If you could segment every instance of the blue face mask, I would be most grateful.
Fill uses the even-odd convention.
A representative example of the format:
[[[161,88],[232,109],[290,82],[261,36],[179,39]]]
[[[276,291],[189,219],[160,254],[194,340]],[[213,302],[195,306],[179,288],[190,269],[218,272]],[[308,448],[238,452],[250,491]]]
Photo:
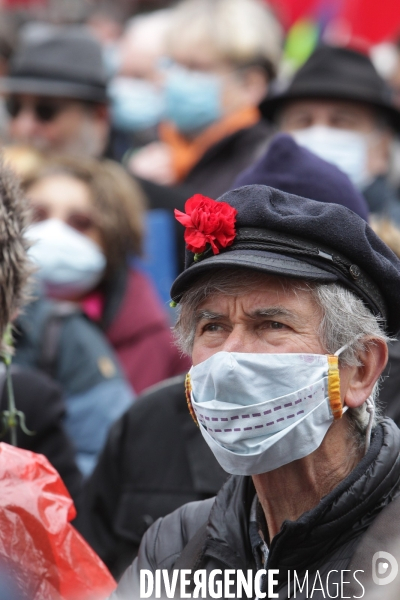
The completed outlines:
[[[173,122],[181,133],[187,133],[203,129],[207,127],[222,117],[221,97],[222,81],[217,75],[188,70],[181,67],[172,70],[167,76],[165,88],[166,102],[166,119]]]
[[[141,131],[156,126],[163,117],[165,105],[163,95],[155,85],[147,81],[131,78],[119,77],[114,79],[110,86],[109,93],[111,100],[111,115],[113,124],[116,128],[131,132]]]

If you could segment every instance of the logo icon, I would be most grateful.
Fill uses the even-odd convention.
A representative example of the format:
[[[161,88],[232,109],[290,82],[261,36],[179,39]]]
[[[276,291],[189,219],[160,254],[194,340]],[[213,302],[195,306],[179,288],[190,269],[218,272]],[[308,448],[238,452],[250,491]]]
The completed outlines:
[[[387,552],[383,551],[379,551],[374,554],[372,560],[372,578],[374,583],[378,585],[387,585],[394,581],[398,573],[399,568],[398,563],[394,556]]]

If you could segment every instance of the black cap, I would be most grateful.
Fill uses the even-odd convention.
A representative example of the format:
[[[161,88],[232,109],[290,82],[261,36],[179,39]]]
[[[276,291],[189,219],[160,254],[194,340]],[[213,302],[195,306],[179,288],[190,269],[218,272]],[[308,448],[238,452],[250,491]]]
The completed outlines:
[[[354,101],[370,105],[382,111],[396,130],[400,130],[400,112],[395,105],[392,99],[392,93],[386,83],[380,76],[369,58],[364,54],[345,48],[325,46],[319,46],[302,67],[298,70],[287,89],[278,93],[272,92],[260,105],[261,112],[266,119],[273,120],[277,110],[289,101],[314,98]]]
[[[241,173],[235,181],[233,188],[241,187],[245,185],[262,184],[287,192],[323,202],[333,202],[347,207],[367,221],[368,217],[368,205],[361,193],[356,189],[346,174],[332,164],[327,162],[313,153],[297,144],[293,137],[287,134],[280,133],[272,138],[266,151],[257,162]]]
[[[106,88],[106,76],[100,44],[82,27],[65,26],[58,28],[39,40],[27,40],[21,44],[11,59],[8,77],[0,78],[0,90],[7,93],[16,93],[68,98],[100,103],[105,103],[107,99]]]
[[[378,237],[363,219],[343,206],[315,201],[290,194],[262,185],[250,185],[226,193],[218,199],[237,209],[236,234],[233,244],[214,255],[210,247],[194,262],[194,253],[187,251],[185,269],[174,282],[171,291],[171,298],[177,303],[184,293],[202,273],[221,267],[241,267],[281,276],[324,283],[340,282],[359,296],[375,315],[381,316],[385,320],[388,333],[395,334],[400,330],[400,260]]]

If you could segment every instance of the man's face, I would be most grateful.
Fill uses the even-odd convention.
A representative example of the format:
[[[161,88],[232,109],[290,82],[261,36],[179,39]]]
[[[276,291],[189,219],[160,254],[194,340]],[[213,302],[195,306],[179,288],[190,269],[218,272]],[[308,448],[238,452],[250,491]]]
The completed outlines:
[[[280,130],[289,133],[298,130],[316,126],[323,126],[354,131],[367,134],[373,132],[376,128],[376,117],[373,109],[363,104],[343,101],[333,101],[318,99],[313,100],[299,100],[288,103],[282,110],[280,117],[279,124]]]
[[[7,97],[7,104],[10,117],[8,132],[11,142],[32,145],[41,150],[49,150],[57,152],[85,154],[95,156],[102,152],[99,136],[100,132],[95,114],[82,102],[76,100],[35,96],[22,94]]]
[[[193,365],[197,365],[219,351],[254,353],[324,353],[319,334],[321,312],[308,290],[284,288],[278,278],[269,277],[258,288],[237,296],[229,296],[221,294],[212,295],[199,306],[196,312],[197,323],[192,354]]]
[[[204,40],[192,40],[185,38],[184,36],[177,40],[170,55],[173,62],[191,71],[217,76],[221,85],[221,109],[224,116],[248,106],[257,106],[268,92],[268,83],[267,76],[258,68],[249,67],[240,69],[232,62],[222,57],[214,45]]]
[[[307,99],[289,102],[282,110],[277,123],[281,132],[294,133],[314,127],[322,127],[362,134],[366,148],[366,161],[365,168],[371,177],[387,174],[389,168],[392,137],[388,129],[379,123],[376,112],[370,107],[361,103],[336,100]],[[336,166],[347,172],[341,163]],[[315,153],[320,154],[316,148]],[[325,159],[324,154],[320,156]]]

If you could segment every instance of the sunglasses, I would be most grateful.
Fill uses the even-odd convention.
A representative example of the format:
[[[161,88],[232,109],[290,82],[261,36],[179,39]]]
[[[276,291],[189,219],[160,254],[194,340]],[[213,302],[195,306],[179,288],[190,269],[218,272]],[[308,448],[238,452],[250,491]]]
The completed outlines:
[[[64,108],[66,104],[48,100],[40,100],[35,103],[28,103],[23,101],[16,97],[10,97],[6,99],[5,104],[8,115],[12,118],[16,118],[25,107],[28,106],[32,109],[37,120],[44,123],[53,121]]]
[[[64,221],[67,225],[81,233],[85,233],[94,227],[95,227],[95,221],[91,216],[81,212],[71,212],[68,216]],[[44,207],[39,205],[32,207],[33,215],[33,222],[41,222],[51,218],[50,211]]]

